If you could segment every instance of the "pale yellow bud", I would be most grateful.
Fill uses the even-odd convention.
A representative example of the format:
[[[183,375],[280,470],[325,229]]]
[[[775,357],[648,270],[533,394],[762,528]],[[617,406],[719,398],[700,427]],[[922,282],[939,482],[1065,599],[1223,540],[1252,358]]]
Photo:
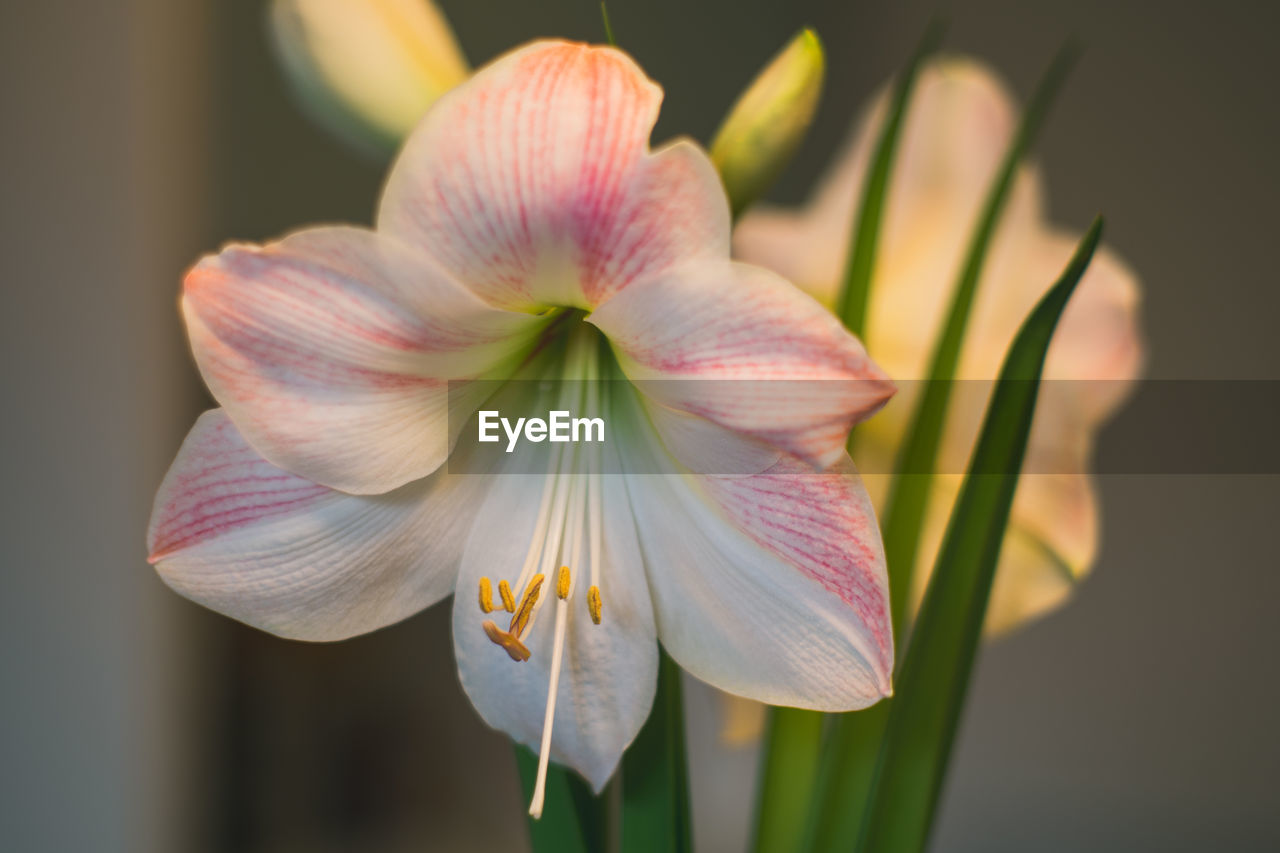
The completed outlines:
[[[345,141],[367,152],[385,155],[399,144],[437,98],[467,78],[470,71],[446,19],[430,0],[272,0],[270,26],[275,49],[290,82],[309,115]]]
[[[721,175],[735,215],[763,195],[788,163],[808,129],[819,101],[825,69],[825,58],[821,43],[815,33],[806,29],[797,35],[758,75],[740,96],[721,126],[710,148],[710,154]]]

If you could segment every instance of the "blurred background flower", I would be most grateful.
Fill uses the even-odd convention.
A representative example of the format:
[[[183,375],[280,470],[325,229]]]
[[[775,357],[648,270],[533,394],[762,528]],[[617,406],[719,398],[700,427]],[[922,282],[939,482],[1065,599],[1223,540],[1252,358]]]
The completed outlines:
[[[388,156],[438,97],[465,79],[470,71],[446,18],[431,0],[272,0],[270,11],[270,30],[274,48],[300,103],[314,120],[356,148],[370,154]]]
[[[882,512],[890,478],[920,388],[911,381],[924,379],[975,224],[1019,119],[1014,99],[993,73],[972,59],[946,59],[923,69],[905,121],[897,162],[890,178],[883,235],[873,276],[865,338],[869,350],[907,391],[857,436],[855,455]],[[1024,476],[1019,488],[987,615],[987,631],[1006,630],[1061,603],[1092,565],[1099,541],[1096,493],[1088,477],[1096,430],[1126,396],[1141,364],[1137,279],[1113,252],[1101,249],[1071,301],[1050,350],[1044,376],[1055,383],[1037,409]],[[960,360],[928,516],[914,576],[913,603],[922,596],[999,368],[1020,323],[1067,263],[1079,236],[1048,225],[1042,177],[1034,165],[1020,167],[986,262]],[[803,211],[757,208],[749,212],[735,230],[735,250],[742,259],[774,269],[833,307],[839,290],[855,211],[890,99],[883,91]]]

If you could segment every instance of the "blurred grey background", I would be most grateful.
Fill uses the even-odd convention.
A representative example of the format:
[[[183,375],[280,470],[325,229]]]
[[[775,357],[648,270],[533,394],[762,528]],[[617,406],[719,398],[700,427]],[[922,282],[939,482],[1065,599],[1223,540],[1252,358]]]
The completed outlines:
[[[0,600],[0,848],[16,851],[387,851],[522,848],[521,806],[508,747],[476,721],[453,676],[444,607],[369,637],[330,647],[292,644],[241,628],[169,594],[144,563],[143,535],[153,490],[203,399],[173,308],[183,268],[228,238],[262,240],[305,222],[370,220],[381,170],[353,159],[297,115],[266,52],[261,3],[244,0],[48,0],[0,6],[0,240],[0,376],[0,557],[5,585]],[[1275,247],[1280,190],[1277,33],[1280,11],[1271,3],[1093,1],[953,3],[818,0],[615,0],[610,5],[617,38],[668,91],[657,138],[685,132],[705,141],[741,85],[801,25],[815,26],[830,48],[830,81],[815,132],[774,196],[800,200],[869,94],[898,68],[934,10],[951,18],[948,47],[985,58],[1023,95],[1064,36],[1078,34],[1088,48],[1039,145],[1055,222],[1082,228],[1097,210],[1109,215],[1109,240],[1143,277],[1151,375],[1162,378],[1280,378]],[[1277,477],[1108,476],[1102,483],[1106,531],[1100,563],[1068,609],[983,650],[935,839],[936,851],[1271,850],[1280,848],[1280,740],[1275,733],[1280,586],[1274,541]],[[602,37],[592,0],[441,0],[473,64],[534,36]],[[710,695],[691,693],[698,839],[707,852],[742,848],[754,755],[717,746]],[[1101,439],[1107,453],[1119,442],[1179,442],[1179,419],[1124,414]]]

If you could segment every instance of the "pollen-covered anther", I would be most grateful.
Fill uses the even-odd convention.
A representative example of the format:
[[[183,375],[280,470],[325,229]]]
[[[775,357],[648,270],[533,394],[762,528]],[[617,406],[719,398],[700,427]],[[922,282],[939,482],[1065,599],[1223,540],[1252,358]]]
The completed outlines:
[[[558,574],[556,591],[557,597],[561,600],[567,600],[570,590],[570,572],[567,566],[561,566]]]
[[[508,580],[500,580],[498,590],[504,609],[509,613],[514,613],[517,605]]]
[[[519,639],[508,632],[502,630],[491,620],[485,620],[482,625],[486,634],[491,641],[505,650],[512,659],[517,662],[523,662],[528,660],[531,654],[528,648],[521,643]]]
[[[527,585],[519,605],[516,609],[509,626],[508,631],[512,636],[518,639],[527,625],[538,599],[542,585],[545,581],[545,574],[535,574]]]
[[[490,579],[487,577],[481,577],[479,581],[479,606],[481,611],[486,614],[492,612],[494,608],[492,597],[492,588]]]
[[[598,585],[591,585],[588,590],[587,597],[587,602],[590,615],[593,623],[597,625],[601,624],[602,618],[602,601],[600,591]]]

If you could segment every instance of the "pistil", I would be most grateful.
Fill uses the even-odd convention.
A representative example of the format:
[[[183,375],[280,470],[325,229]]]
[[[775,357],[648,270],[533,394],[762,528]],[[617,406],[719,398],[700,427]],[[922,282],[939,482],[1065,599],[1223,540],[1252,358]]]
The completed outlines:
[[[602,451],[597,443],[581,449],[559,444],[552,452],[551,468],[541,492],[532,541],[513,585],[499,579],[498,591],[504,610],[514,613],[507,631],[489,619],[482,623],[486,636],[517,662],[527,661],[532,655],[524,640],[534,629],[542,603],[551,598],[541,596],[542,586],[555,569],[555,620],[537,778],[529,811],[534,818],[542,815],[557,697],[576,571],[587,565],[590,583],[585,598],[591,622],[598,626],[603,619],[600,587],[603,529],[601,486]],[[594,331],[587,327],[571,330],[566,354],[560,408],[584,407],[588,417],[601,414],[600,376]],[[493,611],[492,584],[488,577],[480,578],[479,607],[485,614]],[[521,590],[518,605],[512,590]]]

